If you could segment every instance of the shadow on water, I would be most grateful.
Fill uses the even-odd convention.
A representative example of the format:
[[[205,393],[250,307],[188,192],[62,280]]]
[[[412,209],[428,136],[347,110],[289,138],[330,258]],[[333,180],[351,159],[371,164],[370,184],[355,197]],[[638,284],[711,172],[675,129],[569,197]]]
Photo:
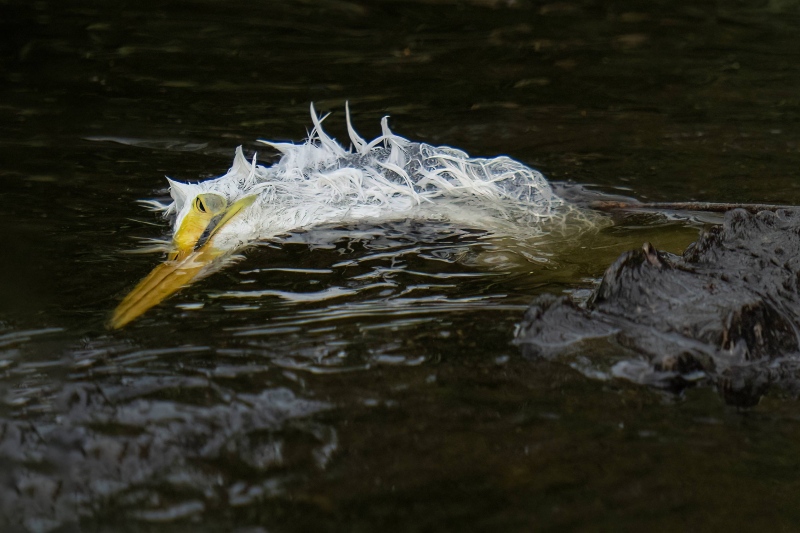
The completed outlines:
[[[238,144],[252,154],[258,138],[303,139],[309,100],[322,111],[338,111],[348,99],[359,131],[374,138],[381,116],[391,114],[393,130],[409,139],[456,146],[478,156],[506,154],[542,170],[551,179],[645,199],[800,204],[797,174],[799,159],[798,3],[643,3],[479,1],[320,2],[85,2],[69,5],[49,1],[0,3],[0,181],[0,247],[0,525],[10,531],[130,530],[334,531],[729,528],[749,524],[792,529],[798,525],[796,460],[800,433],[795,399],[786,391],[770,390],[756,407],[742,411],[726,406],[711,388],[691,388],[677,395],[572,368],[568,361],[525,360],[510,340],[532,297],[546,293],[586,300],[609,264],[621,253],[647,242],[677,254],[711,221],[628,214],[596,233],[531,250],[466,228],[393,224],[321,229],[245,250],[243,260],[183,291],[124,330],[110,333],[102,326],[118,301],[160,258],[128,254],[144,238],[164,238],[168,225],[134,202],[166,195],[164,175],[190,181],[222,173]],[[330,123],[330,134],[346,139],[342,120]]]

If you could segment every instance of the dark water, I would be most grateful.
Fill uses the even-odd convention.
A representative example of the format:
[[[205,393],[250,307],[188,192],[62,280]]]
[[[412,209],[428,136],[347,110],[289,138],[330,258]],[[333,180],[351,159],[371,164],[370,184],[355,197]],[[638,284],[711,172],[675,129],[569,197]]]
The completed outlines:
[[[309,126],[308,102],[335,113],[326,124],[331,134],[344,139],[343,104],[349,100],[358,128],[367,138],[379,134],[379,118],[389,113],[394,131],[414,140],[457,146],[476,156],[507,154],[541,170],[552,180],[575,182],[644,199],[800,204],[800,3],[789,0],[762,2],[590,2],[529,3],[520,1],[74,2],[0,2],[0,215],[2,252],[0,294],[0,522],[4,531],[183,531],[477,531],[798,528],[800,418],[796,399],[776,390],[746,412],[727,407],[712,388],[699,387],[676,396],[623,381],[591,378],[566,363],[525,361],[510,341],[530,298],[542,292],[587,294],[612,259],[645,241],[678,252],[696,237],[703,222],[653,216],[623,217],[597,235],[538,251],[507,250],[473,231],[420,227],[411,223],[320,230],[247,251],[245,260],[189,288],[122,331],[110,333],[102,325],[118,301],[161,258],[126,254],[143,238],[164,238],[168,226],[134,202],[165,195],[165,174],[186,181],[224,173],[238,144],[251,154],[258,138],[300,141]],[[264,292],[260,297],[235,298],[242,291]]]

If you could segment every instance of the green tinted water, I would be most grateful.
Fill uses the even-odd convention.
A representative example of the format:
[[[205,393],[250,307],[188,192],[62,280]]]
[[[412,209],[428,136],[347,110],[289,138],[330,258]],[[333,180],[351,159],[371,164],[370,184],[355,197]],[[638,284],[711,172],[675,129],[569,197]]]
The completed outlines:
[[[523,360],[509,342],[529,300],[541,292],[585,294],[617,254],[647,241],[677,252],[696,237],[701,223],[644,216],[623,218],[597,235],[520,257],[468,230],[445,234],[406,223],[295,235],[282,245],[250,249],[245,260],[179,294],[127,329],[109,334],[102,325],[118,301],[161,258],[126,254],[143,238],[163,238],[168,226],[134,201],[166,195],[164,175],[189,181],[225,172],[237,145],[260,151],[255,139],[300,140],[309,126],[308,103],[335,113],[325,124],[334,137],[345,138],[342,108],[348,99],[358,128],[366,138],[379,134],[379,118],[389,113],[394,131],[413,140],[456,146],[476,156],[507,154],[543,171],[551,179],[592,185],[598,190],[656,200],[800,203],[799,5],[795,2],[739,3],[568,2],[551,4],[519,2],[84,2],[72,5],[0,1],[0,155],[2,251],[0,294],[0,444],[3,528],[13,530],[153,530],[330,531],[692,529],[797,525],[798,413],[796,400],[774,390],[747,413],[726,407],[714,391],[700,387],[679,398],[622,381],[591,379],[565,363]],[[347,294],[335,299],[231,298],[240,291],[277,291],[296,295],[345,289]]]

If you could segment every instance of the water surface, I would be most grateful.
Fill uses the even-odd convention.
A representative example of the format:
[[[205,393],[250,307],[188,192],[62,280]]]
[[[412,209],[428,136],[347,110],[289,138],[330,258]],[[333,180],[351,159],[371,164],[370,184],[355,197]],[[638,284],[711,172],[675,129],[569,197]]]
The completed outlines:
[[[472,228],[420,226],[411,222],[322,229],[246,250],[244,260],[190,287],[120,332],[108,332],[103,325],[119,300],[161,257],[129,254],[145,238],[164,238],[168,224],[134,202],[166,195],[164,175],[190,181],[224,173],[238,144],[270,158],[256,139],[301,140],[309,127],[308,102],[335,114],[325,123],[329,133],[344,140],[343,106],[349,100],[356,126],[365,137],[375,137],[386,113],[395,132],[413,140],[456,146],[475,156],[506,154],[544,172],[549,179],[647,199],[800,204],[799,4],[792,2],[580,2],[538,3],[515,1],[82,2],[0,2],[0,156],[2,247],[0,294],[0,513],[6,530],[56,531],[183,530],[298,531],[495,531],[770,527],[797,528],[798,409],[796,399],[774,390],[747,412],[729,408],[710,387],[697,387],[679,396],[591,374],[576,361],[525,361],[509,341],[530,299],[541,292],[585,296],[617,254],[646,242],[677,253],[697,236],[705,221],[663,216],[622,216],[598,233],[527,251],[491,240]],[[604,355],[585,353],[592,365]]]

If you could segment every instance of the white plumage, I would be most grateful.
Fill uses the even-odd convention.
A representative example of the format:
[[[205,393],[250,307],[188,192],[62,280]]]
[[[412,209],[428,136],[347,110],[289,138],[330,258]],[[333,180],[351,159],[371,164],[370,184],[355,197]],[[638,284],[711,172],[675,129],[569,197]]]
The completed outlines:
[[[167,215],[176,214],[174,228],[179,228],[195,197],[201,193],[214,193],[224,196],[230,204],[243,197],[258,194],[257,200],[213,236],[213,247],[223,250],[233,250],[246,243],[324,224],[405,218],[444,220],[476,228],[531,236],[540,234],[575,210],[555,194],[541,173],[505,156],[488,159],[470,157],[461,150],[413,142],[391,132],[386,117],[381,121],[383,134],[368,143],[354,131],[346,108],[347,127],[353,147],[346,149],[325,133],[312,104],[311,115],[314,127],[304,144],[262,142],[283,154],[276,164],[268,167],[246,160],[240,146],[236,151],[232,167],[222,177],[187,185],[169,179],[173,203],[167,206],[153,203]]]

